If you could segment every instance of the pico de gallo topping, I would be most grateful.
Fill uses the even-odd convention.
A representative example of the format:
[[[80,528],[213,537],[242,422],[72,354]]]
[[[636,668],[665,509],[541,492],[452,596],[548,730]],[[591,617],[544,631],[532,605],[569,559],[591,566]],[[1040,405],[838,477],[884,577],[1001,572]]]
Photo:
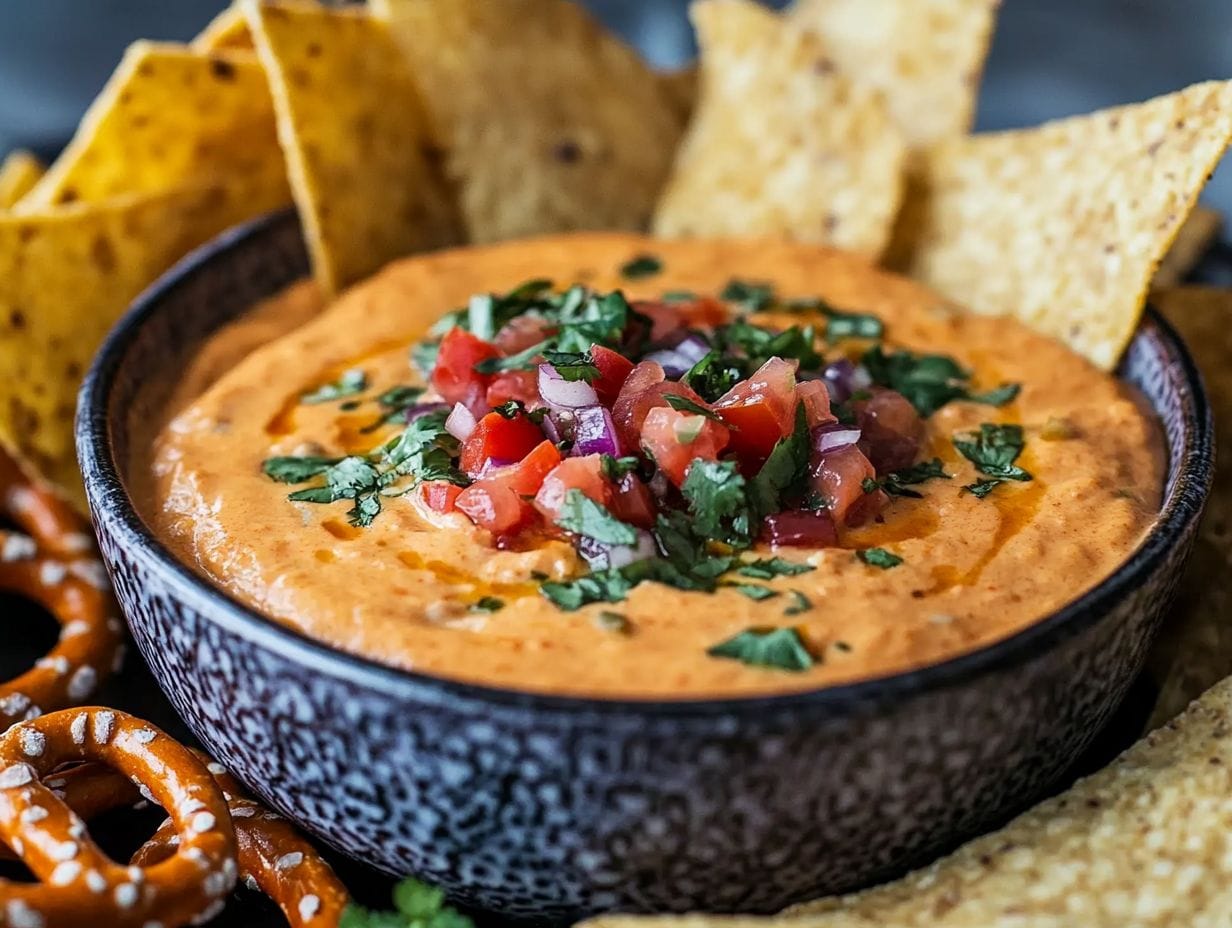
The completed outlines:
[[[734,280],[716,296],[676,292],[655,300],[627,300],[620,290],[601,294],[579,285],[558,291],[549,280],[531,280],[504,294],[481,294],[445,317],[410,354],[428,387],[390,385],[373,398],[381,408],[370,429],[397,428],[396,434],[363,456],[270,458],[264,473],[285,484],[312,484],[289,495],[294,502],[351,502],[350,523],[369,526],[391,499],[410,496],[432,513],[460,513],[504,548],[548,537],[568,538],[591,570],[578,578],[541,583],[542,594],[562,609],[622,600],[631,588],[649,579],[682,589],[708,591],[728,585],[757,600],[779,594],[755,581],[810,571],[812,567],[780,557],[753,559],[746,553],[760,543],[776,549],[837,547],[844,529],[877,520],[891,497],[918,497],[917,484],[950,478],[939,459],[920,460],[927,416],[954,400],[1002,406],[1018,395],[1015,383],[980,392],[954,358],[885,347],[885,325],[874,315],[837,309],[818,299],[784,299],[765,283]],[[1020,427],[989,424],[953,443],[988,478],[963,489],[984,499],[1003,481],[1032,479],[1015,461],[1023,446]],[[355,370],[302,396],[302,403],[346,402],[370,388],[362,371]],[[881,548],[857,554],[873,568],[891,569],[902,560]],[[653,274],[650,258],[641,258],[636,273]]]

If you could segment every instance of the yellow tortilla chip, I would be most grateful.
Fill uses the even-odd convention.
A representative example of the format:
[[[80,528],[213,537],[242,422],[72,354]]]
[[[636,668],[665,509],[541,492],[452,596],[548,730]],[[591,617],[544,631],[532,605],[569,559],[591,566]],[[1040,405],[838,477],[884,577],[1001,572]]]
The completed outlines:
[[[17,208],[26,214],[74,201],[98,202],[120,195],[158,192],[193,184],[224,183],[233,188],[235,200],[249,202],[248,216],[290,204],[283,160],[276,136],[272,103],[264,73],[252,53],[235,52],[206,55],[175,44],[139,42],[132,45],[100,96],[93,103],[69,146]]]
[[[855,84],[831,68],[819,37],[749,0],[702,0],[691,8],[701,50],[701,81],[698,105],[655,216],[655,233],[664,236],[736,236],[777,237],[837,246],[876,257],[885,246],[900,202],[905,154],[904,140],[891,121],[879,90]]]
[[[1223,228],[1223,215],[1219,211],[1199,204],[1187,218],[1155,273],[1152,283],[1152,288],[1168,288],[1180,285],[1221,235]]]
[[[1232,674],[1232,291],[1197,287],[1154,292],[1151,299],[1184,338],[1205,380],[1214,414],[1216,443],[1216,470],[1214,484],[1199,530],[1192,558],[1179,584],[1176,603],[1149,661],[1152,673],[1160,683],[1160,694],[1151,722],[1158,725],[1176,716],[1192,699],[1219,680]]]
[[[892,117],[913,149],[968,132],[972,123],[983,66],[993,32],[999,0],[797,0],[789,13],[796,23],[819,33],[829,56],[842,74],[884,91]]]
[[[700,916],[651,918],[603,917],[583,924],[590,928],[997,928],[1164,928],[1223,925],[1232,907],[1228,834],[1232,826],[1232,679],[1216,686],[1174,723],[1147,736],[1104,769],[1022,815],[1001,830],[970,842],[953,854],[894,883],[860,893],[810,903],[773,918]]]
[[[0,214],[0,438],[51,480],[66,488],[77,503],[83,502],[73,445],[73,420],[77,387],[105,333],[136,296],[180,257],[247,215],[250,205],[224,186],[199,186],[172,191],[115,198],[98,204],[76,203],[30,215]]]
[[[432,160],[422,110],[401,53],[383,24],[360,9],[330,9],[314,3],[250,3],[243,6],[269,77],[278,112],[278,129],[317,278],[325,294],[331,295],[377,270],[394,258],[459,241],[454,209]]]
[[[31,189],[44,174],[45,168],[36,156],[26,151],[18,150],[9,154],[0,167],[0,210],[10,209]]]
[[[923,201],[917,204],[910,273],[978,313],[1011,315],[1063,341],[1102,368],[1111,370],[1134,331],[1150,280],[1232,137],[1232,82],[1209,82],[1143,103],[1053,122],[1033,129],[983,135],[945,142],[928,153],[921,178]]]
[[[209,53],[230,50],[243,50],[252,51],[254,47],[251,34],[244,13],[238,5],[232,5],[217,16],[192,42],[193,49],[200,52]]]
[[[579,5],[565,0],[522,0],[516,3],[487,0],[377,0],[372,8],[387,18],[408,59],[424,99],[449,180],[456,187],[467,232],[473,241],[487,242],[540,233],[585,229],[644,229],[670,165],[681,125],[654,72],[632,50],[604,31]]]

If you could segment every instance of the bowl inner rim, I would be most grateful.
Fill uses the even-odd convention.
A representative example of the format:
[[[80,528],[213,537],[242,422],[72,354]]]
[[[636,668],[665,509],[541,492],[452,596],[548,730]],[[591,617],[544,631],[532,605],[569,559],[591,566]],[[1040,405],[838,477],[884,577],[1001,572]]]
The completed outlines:
[[[1213,475],[1213,421],[1204,383],[1183,340],[1157,310],[1148,305],[1134,339],[1153,334],[1167,356],[1168,370],[1184,400],[1181,457],[1174,473],[1168,473],[1159,517],[1139,544],[1111,575],[1066,605],[1005,638],[936,663],[841,684],[774,694],[669,699],[551,694],[472,683],[390,666],[368,657],[343,651],[263,614],[215,586],[174,555],[145,524],[131,498],[111,442],[111,395],[125,356],[146,323],[160,312],[181,281],[205,272],[237,248],[288,219],[288,211],[279,211],[234,228],[186,257],[143,293],[107,335],[87,374],[78,399],[77,448],[82,469],[93,476],[86,486],[93,517],[124,537],[124,545],[200,613],[231,631],[290,660],[399,698],[445,704],[499,705],[568,714],[577,712],[646,715],[709,715],[830,707],[895,700],[955,685],[1023,662],[1086,628],[1149,576],[1201,514]]]

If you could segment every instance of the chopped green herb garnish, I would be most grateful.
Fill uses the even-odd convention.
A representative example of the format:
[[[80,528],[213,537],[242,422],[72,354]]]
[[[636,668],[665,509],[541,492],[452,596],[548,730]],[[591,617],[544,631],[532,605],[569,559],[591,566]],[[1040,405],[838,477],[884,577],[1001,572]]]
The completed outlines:
[[[368,382],[366,374],[361,370],[356,369],[347,371],[341,375],[337,381],[321,385],[314,391],[301,395],[299,402],[310,405],[331,402],[361,393],[367,389]]]
[[[921,416],[927,418],[947,403],[957,400],[965,400],[999,406],[1009,402],[1018,394],[1018,384],[1008,384],[984,393],[972,393],[969,388],[970,372],[961,367],[953,358],[943,355],[916,354],[905,349],[886,354],[879,345],[875,345],[861,358],[874,383],[897,390],[914,406]]]
[[[855,552],[858,558],[864,563],[884,570],[893,568],[903,563],[903,559],[899,556],[882,548],[875,547]]]
[[[620,267],[620,272],[623,277],[631,280],[645,278],[659,274],[663,268],[662,261],[656,256],[652,254],[639,254]]]
[[[313,456],[296,457],[292,456],[270,458],[263,462],[262,469],[265,475],[278,482],[288,484],[296,484],[303,483],[323,474],[331,467],[339,463],[341,459]]]
[[[424,378],[429,378],[436,365],[439,354],[440,344],[439,340],[427,340],[419,342],[412,347],[410,353],[411,362]]]
[[[536,365],[539,359],[551,341],[544,340],[512,355],[501,357],[488,358],[475,364],[474,369],[477,373],[488,374],[530,369]]]
[[[760,601],[779,596],[779,592],[768,587],[755,584],[736,583],[724,584],[731,587],[752,600]]]
[[[778,576],[794,576],[813,571],[814,566],[789,561],[776,556],[768,559],[760,559],[743,563],[736,571],[740,575],[757,579],[771,579]]]
[[[807,671],[815,662],[796,629],[789,628],[759,629],[753,628],[742,632],[730,639],[710,648],[707,652],[710,656],[738,660],[749,665],[795,672]]]
[[[637,583],[625,575],[624,569],[608,569],[590,573],[568,581],[546,581],[540,584],[540,593],[564,611],[573,611],[589,603],[602,602],[622,602]]]
[[[631,456],[615,457],[611,455],[603,454],[600,460],[601,471],[606,478],[614,483],[619,482],[621,478],[636,471],[639,465],[638,457]]]
[[[737,547],[747,547],[750,542],[753,530],[746,492],[746,482],[734,461],[711,461],[700,459],[692,463],[681,489],[693,518],[692,526],[695,534],[711,539],[722,541]]]
[[[763,311],[770,307],[776,300],[775,292],[772,284],[765,282],[752,282],[735,279],[731,279],[720,294],[720,299],[737,304],[742,311],[749,312],[758,312]]]
[[[913,498],[922,498],[922,494],[910,488],[911,485],[917,485],[932,479],[951,479],[951,475],[945,473],[943,465],[939,457],[888,474],[879,480],[866,479],[865,492],[870,492],[876,489],[883,489],[888,495]]]
[[[628,636],[632,631],[632,624],[628,618],[622,614],[614,611],[602,610],[595,616],[595,624],[603,630]]]
[[[808,464],[810,445],[807,419],[803,402],[797,406],[795,427],[791,435],[779,440],[759,472],[749,484],[749,495],[752,506],[758,517],[778,511],[782,508],[780,502],[784,493],[802,483]]]
[[[393,890],[394,912],[382,912],[369,910],[353,903],[346,907],[338,923],[338,928],[475,928],[470,919],[445,903],[444,892],[414,879],[406,879],[399,883]]]
[[[1007,383],[993,389],[982,393],[971,393],[965,398],[972,402],[999,407],[1006,405],[1016,399],[1021,391],[1021,385],[1016,383]]]
[[[592,382],[599,378],[599,371],[588,351],[578,352],[565,352],[548,350],[543,352],[545,361],[550,364],[565,381],[581,381]]]
[[[963,437],[956,436],[951,440],[961,454],[975,465],[976,469],[990,479],[981,480],[962,488],[980,498],[984,498],[1000,483],[1008,481],[1029,481],[1033,479],[1031,474],[1014,463],[1023,450],[1024,444],[1023,428],[1019,425],[982,423],[979,432]]]
[[[685,290],[673,290],[662,293],[662,299],[666,302],[670,303],[689,302],[698,299],[696,292]]]
[[[711,410],[701,405],[694,400],[687,396],[669,393],[663,396],[670,407],[676,410],[698,415],[715,422],[722,424],[722,419]]]
[[[874,315],[865,313],[847,312],[823,306],[822,311],[826,318],[825,338],[828,343],[833,344],[844,339],[858,338],[863,339],[881,339],[884,334],[884,325],[881,319]]]
[[[710,351],[684,375],[683,381],[708,402],[714,402],[744,378],[744,371],[741,365],[733,359],[723,357],[718,351]]]
[[[494,613],[504,608],[505,602],[497,597],[489,596],[485,596],[470,605],[470,611],[484,613]]]
[[[578,489],[572,488],[566,492],[556,523],[567,531],[607,544],[630,546],[637,542],[637,533],[633,527],[617,519],[607,508],[591,499]]]
[[[406,413],[417,402],[424,392],[424,388],[405,385],[399,385],[385,391],[376,398],[384,413],[381,417],[359,430],[362,435],[376,431],[385,426],[403,421]]]
[[[793,590],[788,593],[790,603],[784,610],[784,615],[789,616],[799,615],[811,609],[813,604],[803,593]]]
[[[798,361],[801,369],[816,369],[822,360],[815,347],[816,333],[812,326],[793,326],[777,332],[752,324],[743,319],[739,319],[716,330],[715,337],[726,349],[741,353],[747,357],[747,366],[753,370],[772,357]]]

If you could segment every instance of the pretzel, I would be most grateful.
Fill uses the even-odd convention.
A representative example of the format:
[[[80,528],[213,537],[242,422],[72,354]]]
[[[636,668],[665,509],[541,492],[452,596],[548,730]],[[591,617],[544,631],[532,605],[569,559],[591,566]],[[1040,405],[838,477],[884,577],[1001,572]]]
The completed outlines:
[[[0,923],[10,928],[76,928],[91,921],[114,928],[147,928],[152,925],[175,926],[210,917],[221,908],[237,877],[235,837],[226,801],[219,786],[192,752],[150,725],[113,709],[89,708],[64,711],[16,724],[0,737],[0,840],[7,844],[41,883],[31,884],[0,880]],[[89,837],[83,821],[42,779],[63,765],[82,761],[97,761],[131,778],[147,796],[169,811],[178,838],[173,854],[147,867],[118,865],[103,854]]]
[[[94,545],[87,525],[55,493],[28,480],[12,457],[0,450],[0,511],[25,532],[0,531],[0,591],[19,594],[44,606],[62,627],[58,644],[30,670],[13,680],[0,684],[0,733],[14,723],[49,711],[82,703],[123,660],[123,626],[115,615],[103,566],[90,555]]]
[[[336,926],[350,900],[349,894],[329,865],[288,821],[260,806],[246,795],[236,780],[219,765],[209,760],[208,767],[227,797],[237,838],[239,873],[249,889],[262,892],[279,907],[291,928],[323,928]],[[147,865],[170,853],[174,847],[174,825],[169,820],[133,858],[133,863]]]

